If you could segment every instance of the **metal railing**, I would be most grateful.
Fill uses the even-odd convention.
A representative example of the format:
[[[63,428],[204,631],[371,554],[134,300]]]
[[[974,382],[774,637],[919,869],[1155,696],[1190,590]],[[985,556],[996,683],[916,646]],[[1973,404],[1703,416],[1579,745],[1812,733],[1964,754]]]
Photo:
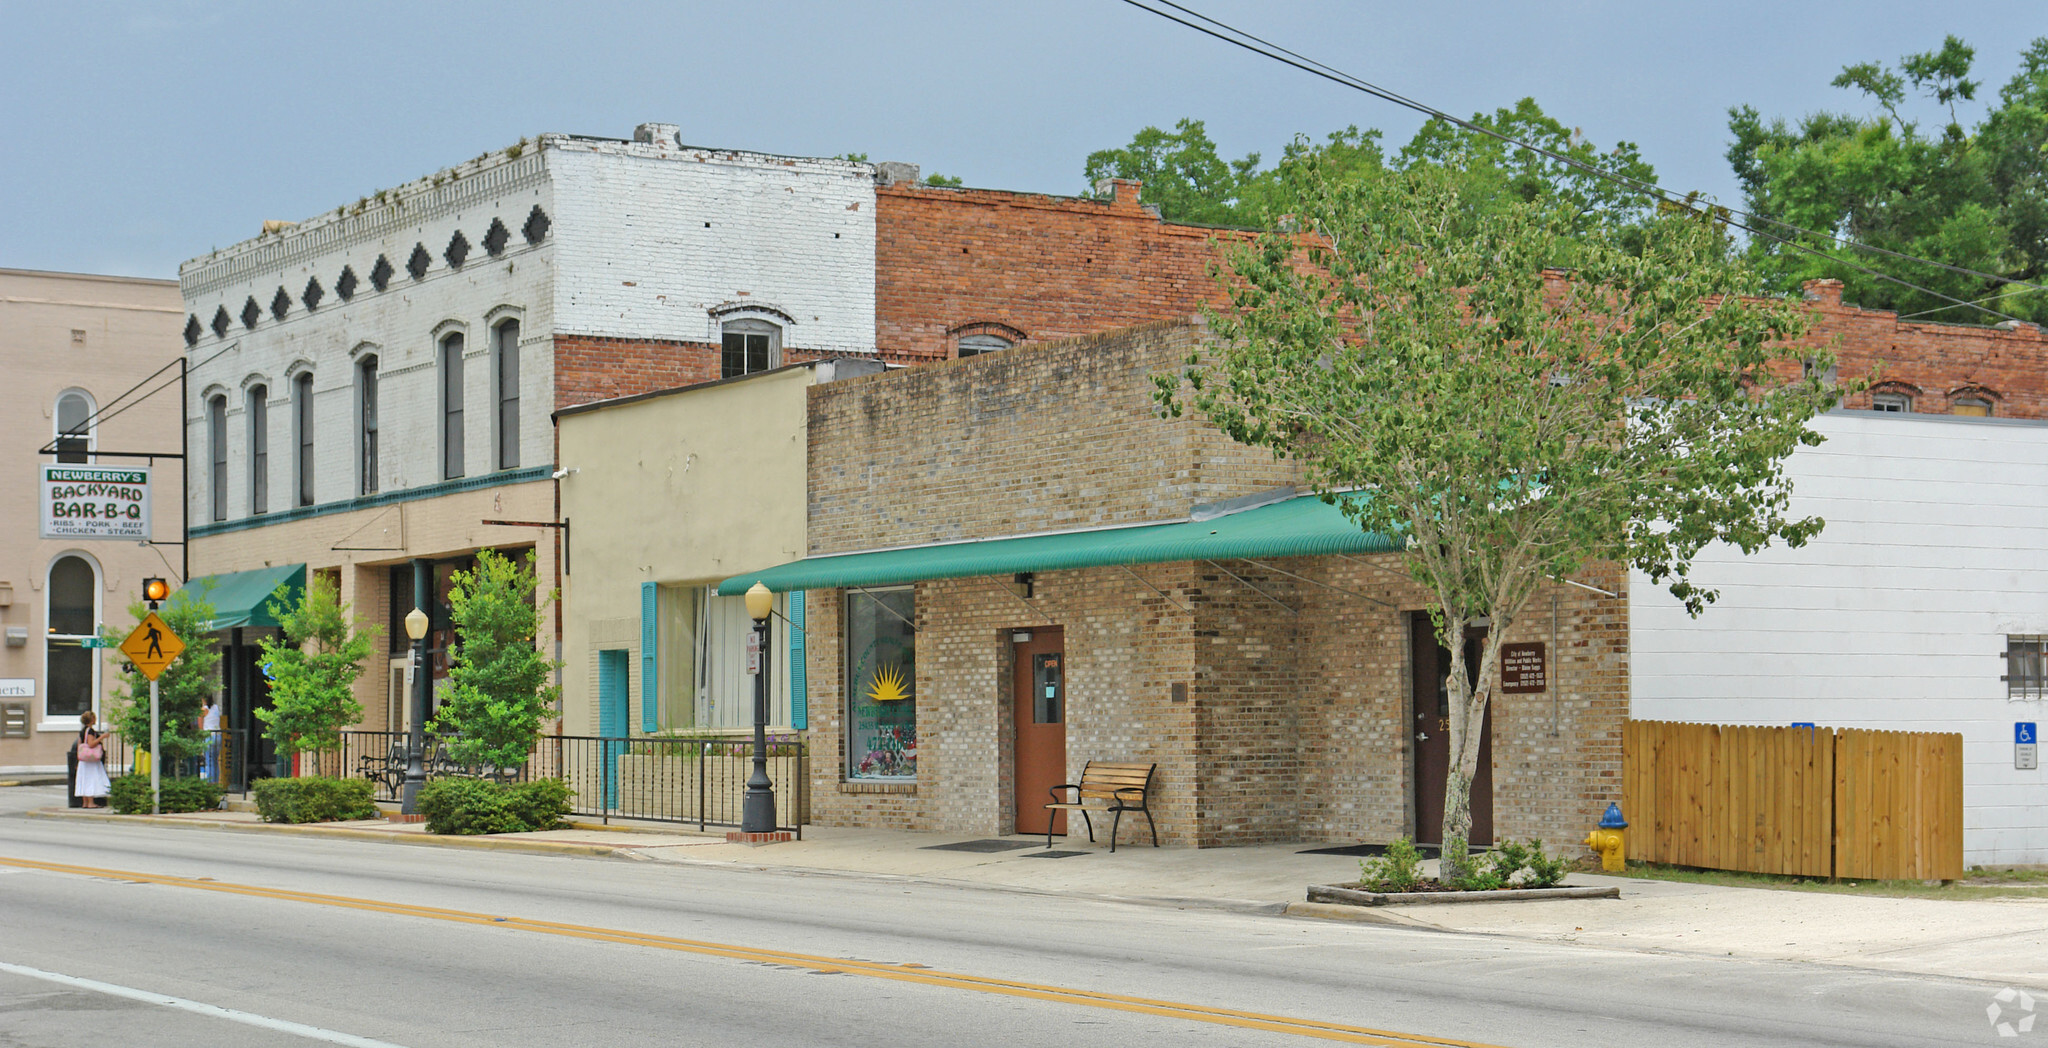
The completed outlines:
[[[452,776],[488,777],[508,782],[557,777],[569,785],[571,813],[607,821],[614,818],[697,824],[699,828],[740,825],[745,785],[751,773],[752,740],[729,738],[542,736],[521,766],[509,769],[463,766],[450,756],[442,738],[426,736],[425,770],[428,780]],[[400,798],[409,751],[407,735],[401,732],[345,731],[337,753],[301,756],[298,773],[370,778],[379,799],[393,801]],[[800,833],[809,816],[809,755],[806,743],[785,737],[767,744],[768,774],[776,789],[779,829]]]

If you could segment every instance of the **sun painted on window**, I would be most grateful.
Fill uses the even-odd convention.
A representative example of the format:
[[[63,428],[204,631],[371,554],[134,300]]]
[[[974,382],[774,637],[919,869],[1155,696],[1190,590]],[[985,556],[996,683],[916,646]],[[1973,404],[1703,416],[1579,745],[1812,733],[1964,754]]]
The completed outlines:
[[[915,779],[918,746],[915,692],[915,602],[913,589],[851,590],[846,595],[848,729],[846,775],[851,779]]]

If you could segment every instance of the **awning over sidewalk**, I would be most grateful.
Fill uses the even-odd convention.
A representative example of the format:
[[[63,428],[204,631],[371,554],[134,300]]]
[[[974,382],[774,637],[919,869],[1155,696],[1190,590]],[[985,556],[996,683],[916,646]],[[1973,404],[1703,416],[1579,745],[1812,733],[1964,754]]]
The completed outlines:
[[[206,629],[216,631],[245,626],[274,627],[279,625],[268,609],[279,586],[287,586],[286,603],[296,603],[304,589],[306,565],[296,564],[199,577],[191,580],[181,592],[187,591],[210,602],[215,612]]]
[[[1010,537],[813,557],[725,579],[718,587],[719,595],[741,595],[758,580],[774,592],[897,584],[936,579],[1184,561],[1394,552],[1402,545],[1390,536],[1364,532],[1337,508],[1309,495],[1206,520]]]

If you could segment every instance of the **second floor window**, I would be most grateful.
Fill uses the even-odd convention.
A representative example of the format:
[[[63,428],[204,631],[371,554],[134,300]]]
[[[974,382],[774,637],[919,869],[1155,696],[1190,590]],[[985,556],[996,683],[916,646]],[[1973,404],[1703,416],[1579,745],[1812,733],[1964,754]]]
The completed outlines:
[[[312,375],[308,372],[302,372],[293,378],[292,401],[291,405],[296,446],[295,480],[296,484],[296,505],[302,507],[314,505],[314,432]]]
[[[56,403],[55,417],[57,461],[61,463],[87,463],[91,437],[92,403],[83,392],[71,391],[60,395]]]
[[[769,322],[755,319],[737,319],[722,324],[722,378],[728,378],[770,370],[778,364],[781,328]]]
[[[444,479],[461,478],[464,474],[463,415],[463,362],[464,340],[460,332],[446,335],[440,343],[443,474]]]
[[[378,362],[375,356],[365,358],[358,364],[357,387],[358,401],[359,495],[370,495],[378,492]]]
[[[1015,345],[1010,340],[997,335],[984,333],[964,336],[958,340],[958,356],[963,358],[1008,349]]]
[[[516,469],[520,463],[519,444],[519,345],[520,325],[517,319],[503,321],[494,329],[497,395],[496,439],[499,469]]]
[[[1891,392],[1889,393],[1876,393],[1872,395],[1872,410],[1880,412],[1901,413],[1910,413],[1912,409],[1912,399],[1908,394]]]
[[[216,394],[207,401],[206,418],[210,468],[209,482],[210,520],[217,522],[227,520],[227,455],[226,396]]]
[[[260,384],[250,387],[247,394],[247,409],[249,436],[250,512],[257,515],[267,512],[268,457],[267,385]]]

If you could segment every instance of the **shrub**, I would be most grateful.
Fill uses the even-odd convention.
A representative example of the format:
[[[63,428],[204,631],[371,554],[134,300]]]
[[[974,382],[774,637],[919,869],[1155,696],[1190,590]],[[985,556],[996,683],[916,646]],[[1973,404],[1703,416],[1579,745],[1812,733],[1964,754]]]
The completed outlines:
[[[373,785],[368,779],[345,779],[324,777],[262,779],[251,785],[260,818],[265,822],[304,823],[374,818],[380,813],[373,800]]]
[[[1403,836],[1390,843],[1383,854],[1360,862],[1361,882],[1368,890],[1380,892],[1410,892],[1422,883],[1421,857],[1410,837]]]
[[[197,777],[166,777],[160,781],[160,811],[168,813],[214,810],[220,807],[224,794],[220,786],[209,779]],[[112,779],[109,803],[118,814],[149,814],[152,809],[150,777],[146,775],[131,774]]]
[[[1566,859],[1549,857],[1540,839],[1532,839],[1525,844],[1505,839],[1480,862],[1474,865],[1473,874],[1459,885],[1470,890],[1487,890],[1507,886],[1530,888],[1550,887],[1558,884],[1569,870],[1570,864]]]
[[[453,777],[435,780],[422,787],[418,797],[418,810],[426,816],[428,832],[444,834],[488,834],[524,832],[556,828],[569,807],[570,790],[562,780],[540,780],[526,783],[502,784],[484,779]]]

